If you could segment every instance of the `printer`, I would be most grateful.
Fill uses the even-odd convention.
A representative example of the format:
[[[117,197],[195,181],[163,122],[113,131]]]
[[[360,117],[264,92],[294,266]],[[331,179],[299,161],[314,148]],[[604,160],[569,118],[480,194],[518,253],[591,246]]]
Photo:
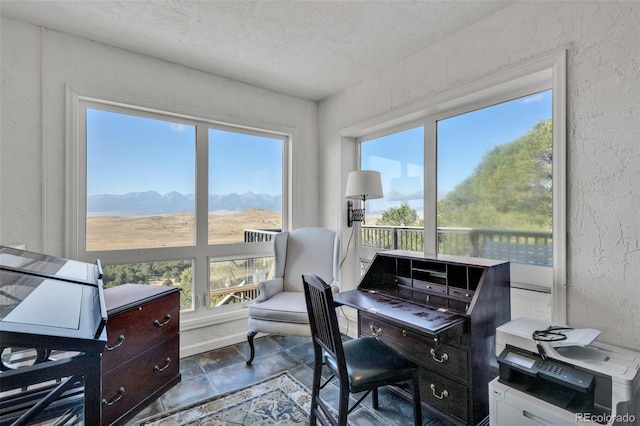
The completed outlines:
[[[495,342],[499,376],[489,383],[490,423],[495,426],[530,425],[572,425],[589,423],[607,425],[629,425],[640,426],[640,353],[595,341],[600,331],[592,329],[576,329],[535,318],[517,318],[496,329]]]

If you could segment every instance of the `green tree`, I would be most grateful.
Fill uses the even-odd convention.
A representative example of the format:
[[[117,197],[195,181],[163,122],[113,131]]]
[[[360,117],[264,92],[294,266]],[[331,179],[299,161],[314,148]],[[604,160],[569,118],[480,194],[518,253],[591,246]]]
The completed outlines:
[[[181,309],[192,309],[192,289],[193,285],[192,278],[192,268],[190,267],[183,270],[177,280],[180,284],[181,289],[180,300]]]
[[[415,209],[411,209],[408,205],[404,204],[399,207],[387,210],[382,213],[382,217],[376,220],[376,225],[397,226],[423,226],[423,220],[420,219]]]

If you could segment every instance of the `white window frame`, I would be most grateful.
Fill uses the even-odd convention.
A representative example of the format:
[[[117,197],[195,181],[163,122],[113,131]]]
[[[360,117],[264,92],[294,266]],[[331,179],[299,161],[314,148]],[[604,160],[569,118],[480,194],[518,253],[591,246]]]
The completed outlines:
[[[437,254],[437,158],[436,123],[440,120],[538,92],[552,89],[553,173],[553,225],[552,229],[553,247],[553,267],[518,264],[511,264],[511,285],[534,289],[548,289],[551,293],[551,318],[553,322],[566,323],[566,176],[566,51],[562,51],[504,73],[439,95],[354,126],[344,129],[340,133],[343,142],[354,142],[355,158],[360,159],[360,142],[372,139],[419,125],[423,125],[425,129],[424,191],[425,197],[425,254]],[[357,245],[356,259],[370,259],[377,250]]]
[[[169,260],[193,260],[193,310],[181,310],[181,320],[184,329],[209,325],[246,315],[246,302],[215,308],[209,308],[209,262],[273,256],[272,244],[268,242],[217,244],[209,244],[207,231],[208,207],[208,129],[213,128],[281,139],[283,143],[282,162],[282,230],[289,229],[290,206],[289,193],[291,187],[289,154],[295,130],[284,126],[225,121],[211,114],[163,105],[98,91],[66,86],[66,134],[65,257],[91,262],[99,258],[103,265],[118,264],[131,264]],[[95,251],[87,252],[85,248],[86,196],[86,108],[93,108],[171,121],[196,126],[196,208],[196,242],[193,246]]]

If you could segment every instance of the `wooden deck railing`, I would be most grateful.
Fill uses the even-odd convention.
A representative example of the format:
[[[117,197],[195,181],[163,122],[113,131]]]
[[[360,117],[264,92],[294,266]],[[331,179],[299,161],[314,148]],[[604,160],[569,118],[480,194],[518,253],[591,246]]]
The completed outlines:
[[[224,296],[221,300],[216,303],[216,307],[232,303],[236,303],[250,301],[256,298],[258,294],[258,283],[249,285],[242,284],[236,287],[219,289],[214,289],[209,292],[210,296]]]
[[[444,254],[490,258],[515,262],[542,265],[552,265],[553,260],[552,241],[552,232],[503,230],[468,228],[440,227],[438,231],[438,252]],[[361,227],[361,237],[362,245],[386,250],[395,249],[418,251],[424,251],[424,235],[422,227],[378,226],[365,225]],[[245,234],[245,242],[264,241],[269,241],[279,230],[246,229]]]

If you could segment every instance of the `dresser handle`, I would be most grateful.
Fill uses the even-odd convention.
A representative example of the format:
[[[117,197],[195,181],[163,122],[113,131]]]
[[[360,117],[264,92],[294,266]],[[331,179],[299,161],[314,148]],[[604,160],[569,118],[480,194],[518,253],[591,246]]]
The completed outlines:
[[[154,371],[162,372],[163,371],[169,366],[171,362],[171,358],[169,357],[168,356],[165,360],[165,364],[162,368],[157,365],[154,366]]]
[[[105,399],[102,400],[102,404],[105,405],[110,406],[114,404],[120,400],[123,396],[125,392],[125,388],[124,387],[120,387],[115,398],[111,401],[108,401]]]
[[[167,314],[164,319],[166,320],[162,323],[157,319],[153,321],[154,326],[161,327],[162,327],[169,323],[171,319],[171,315],[169,314]]]
[[[381,327],[375,328],[373,324],[370,324],[370,330],[373,335],[377,337],[381,336],[383,333],[383,331]]]
[[[446,389],[441,392],[440,395],[437,395],[436,392],[436,388],[435,384],[432,383],[430,386],[433,396],[441,400],[449,396],[448,393],[448,391]]]
[[[112,351],[120,346],[124,343],[125,337],[124,335],[119,335],[115,344],[112,346],[105,345],[105,349],[108,351]]]
[[[436,351],[433,347],[430,351],[431,354],[433,359],[437,362],[440,363],[442,363],[448,360],[448,354],[445,352],[440,358],[436,358]]]

